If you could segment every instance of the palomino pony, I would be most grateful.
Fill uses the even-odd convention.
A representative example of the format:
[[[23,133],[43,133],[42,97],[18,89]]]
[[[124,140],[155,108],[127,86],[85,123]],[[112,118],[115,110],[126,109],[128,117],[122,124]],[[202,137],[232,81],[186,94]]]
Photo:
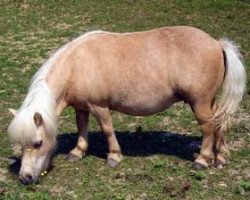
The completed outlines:
[[[183,101],[189,104],[203,130],[204,135],[200,152],[195,161],[195,168],[207,167],[211,165],[221,166],[226,164],[228,153],[224,138],[224,132],[228,129],[230,116],[236,111],[242,98],[245,86],[245,71],[237,47],[231,42],[227,40],[217,41],[204,32],[195,28],[183,26],[176,26],[157,29],[143,32],[127,33],[123,34],[98,31],[87,33],[68,43],[55,52],[43,65],[33,78],[29,91],[19,111],[11,110],[14,117],[8,129],[10,137],[16,142],[21,144],[23,153],[20,174],[21,183],[28,184],[37,181],[42,171],[48,168],[52,153],[56,145],[57,121],[58,117],[67,106],[74,106],[76,113],[76,121],[79,132],[78,140],[75,147],[70,153],[68,159],[74,161],[81,159],[86,153],[88,147],[87,132],[89,112],[95,117],[107,139],[109,150],[107,161],[111,166],[116,166],[122,159],[122,153],[114,132],[110,110],[114,110],[131,115],[143,116],[153,114],[162,111],[176,102]],[[214,102],[216,93],[222,85],[221,101],[218,105]]]

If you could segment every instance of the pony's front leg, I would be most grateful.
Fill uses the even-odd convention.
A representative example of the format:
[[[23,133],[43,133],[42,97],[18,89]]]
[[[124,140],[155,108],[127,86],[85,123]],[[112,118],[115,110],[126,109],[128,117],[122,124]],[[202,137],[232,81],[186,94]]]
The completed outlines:
[[[76,115],[76,122],[79,134],[77,143],[74,149],[69,153],[68,158],[69,161],[76,161],[82,159],[83,156],[85,156],[88,146],[87,137],[88,119],[89,121],[89,112],[79,111],[81,110],[77,110],[75,111]]]
[[[116,137],[112,123],[112,120],[109,109],[107,108],[95,106],[93,107],[92,108],[92,113],[96,118],[98,122],[100,127],[105,135],[106,136],[109,148],[109,152],[107,160],[107,163],[112,167],[116,167],[122,159],[122,155],[120,147]]]

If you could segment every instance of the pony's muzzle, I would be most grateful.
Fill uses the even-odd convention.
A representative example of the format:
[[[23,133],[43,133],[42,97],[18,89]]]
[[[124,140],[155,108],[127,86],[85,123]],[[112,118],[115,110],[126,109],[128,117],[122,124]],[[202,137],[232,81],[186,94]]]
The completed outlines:
[[[28,185],[33,183],[33,178],[30,174],[26,174],[24,175],[20,175],[19,178],[20,182],[25,185]]]

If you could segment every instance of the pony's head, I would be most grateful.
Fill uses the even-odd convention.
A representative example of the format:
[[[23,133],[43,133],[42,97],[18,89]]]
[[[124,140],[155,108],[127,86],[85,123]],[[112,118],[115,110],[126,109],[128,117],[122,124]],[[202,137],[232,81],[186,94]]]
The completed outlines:
[[[51,157],[56,145],[56,139],[55,134],[56,130],[55,123],[48,119],[48,116],[43,116],[44,113],[37,112],[32,109],[28,107],[27,108],[16,111],[10,108],[10,112],[15,116],[8,128],[8,132],[10,136],[13,141],[20,144],[22,148],[22,157],[21,166],[19,174],[19,178],[22,184],[30,184],[34,182],[37,182],[41,174],[49,168],[51,160]]]

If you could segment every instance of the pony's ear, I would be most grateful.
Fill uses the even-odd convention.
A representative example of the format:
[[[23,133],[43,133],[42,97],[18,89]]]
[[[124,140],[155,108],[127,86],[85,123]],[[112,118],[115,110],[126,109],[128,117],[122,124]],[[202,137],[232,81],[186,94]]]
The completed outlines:
[[[9,108],[9,110],[8,108],[9,112],[13,115],[14,118],[17,114],[17,110]]]
[[[43,125],[43,119],[40,113],[36,112],[34,115],[34,117],[33,117],[36,127],[39,127]]]

